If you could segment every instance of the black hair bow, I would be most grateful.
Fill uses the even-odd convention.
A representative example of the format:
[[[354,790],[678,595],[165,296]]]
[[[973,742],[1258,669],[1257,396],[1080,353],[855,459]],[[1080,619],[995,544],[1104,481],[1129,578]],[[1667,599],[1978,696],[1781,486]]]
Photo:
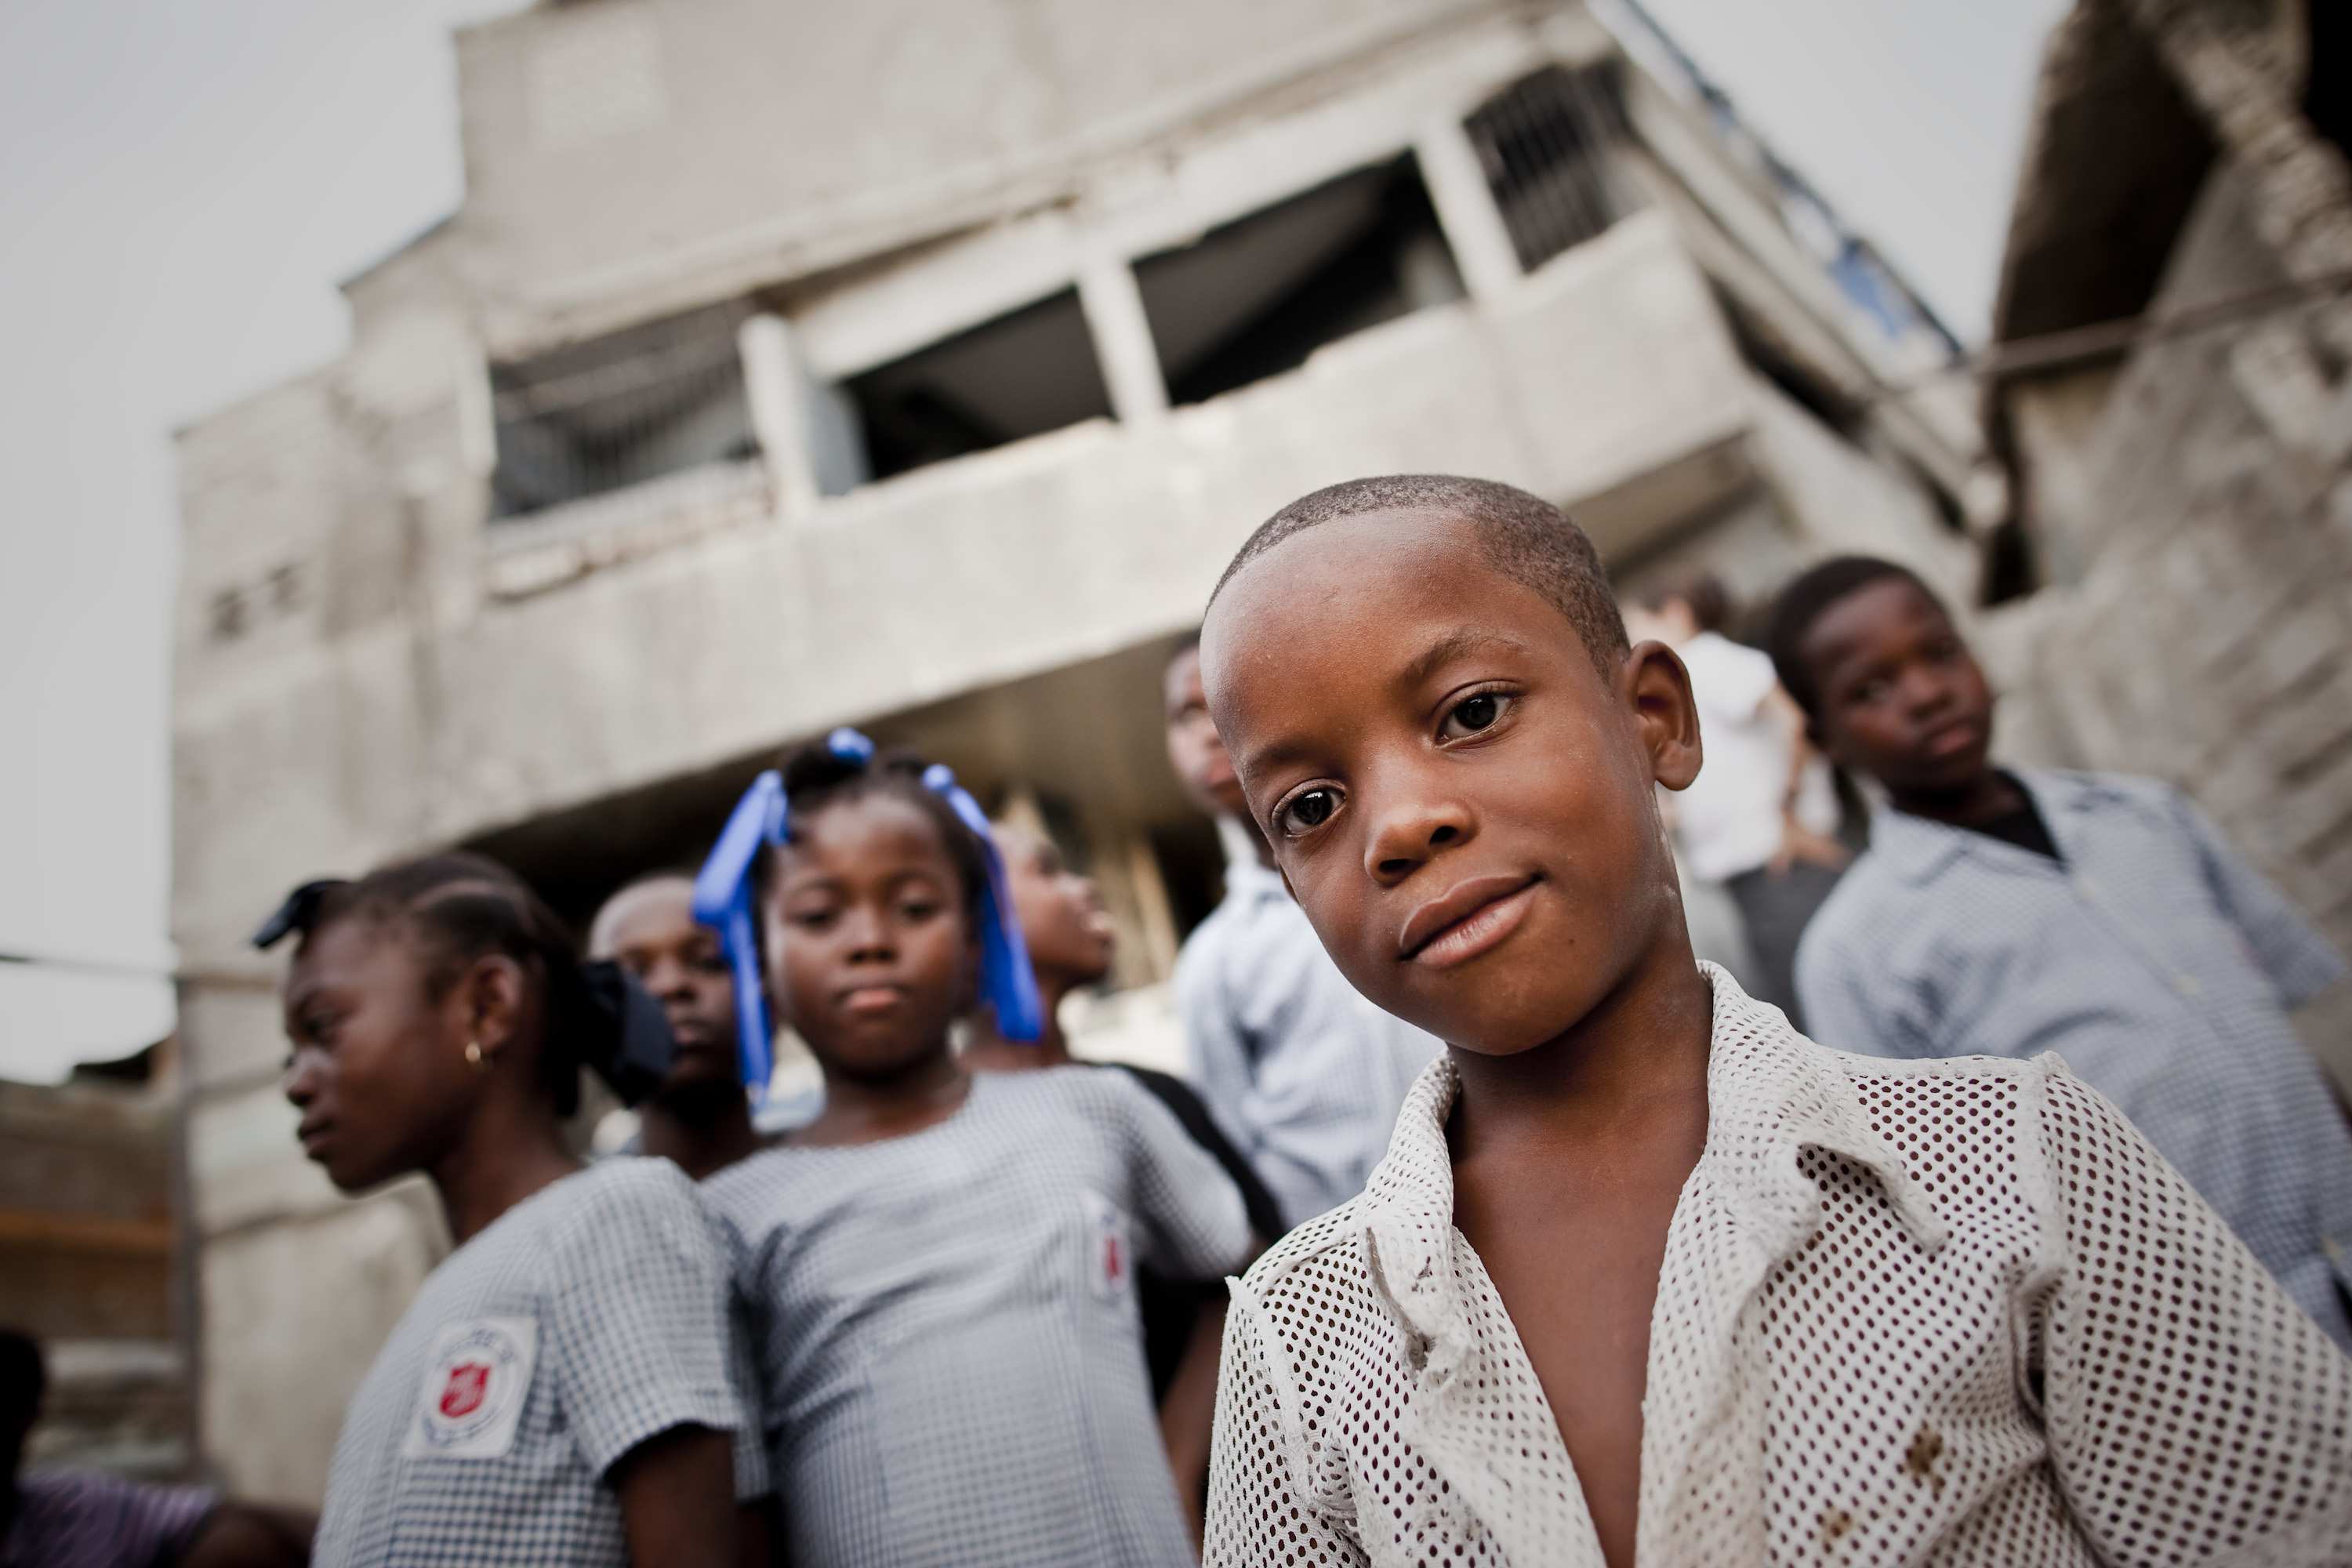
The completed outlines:
[[[307,934],[315,921],[320,902],[329,892],[346,884],[342,879],[314,879],[297,886],[255,931],[250,941],[255,949],[267,950],[290,934]]]
[[[676,1044],[662,1005],[632,975],[612,961],[593,961],[580,965],[580,978],[588,1005],[580,1037],[582,1062],[605,1080],[625,1105],[635,1106],[653,1095],[672,1068]]]

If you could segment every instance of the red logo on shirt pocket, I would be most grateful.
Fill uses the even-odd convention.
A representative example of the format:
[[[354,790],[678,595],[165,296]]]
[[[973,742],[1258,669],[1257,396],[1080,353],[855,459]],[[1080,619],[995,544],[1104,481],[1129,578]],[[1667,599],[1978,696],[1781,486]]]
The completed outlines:
[[[443,1416],[454,1419],[470,1415],[481,1406],[487,1394],[491,1373],[490,1366],[480,1363],[464,1363],[450,1369],[446,1384],[440,1395],[439,1409]]]
[[[1099,1299],[1116,1300],[1127,1296],[1129,1280],[1129,1241],[1125,1215],[1116,1205],[1090,1188],[1081,1194],[1086,1226],[1083,1245],[1090,1288]]]

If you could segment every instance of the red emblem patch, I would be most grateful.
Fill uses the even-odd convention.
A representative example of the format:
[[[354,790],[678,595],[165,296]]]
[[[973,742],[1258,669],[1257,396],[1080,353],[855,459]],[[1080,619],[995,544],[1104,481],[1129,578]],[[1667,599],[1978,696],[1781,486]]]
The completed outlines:
[[[1115,1284],[1121,1280],[1124,1273],[1124,1266],[1120,1237],[1116,1232],[1109,1232],[1103,1237],[1103,1265],[1106,1280]]]
[[[487,1394],[491,1371],[487,1363],[468,1361],[451,1367],[446,1385],[439,1397],[438,1405],[442,1416],[454,1419],[470,1415],[481,1406]]]

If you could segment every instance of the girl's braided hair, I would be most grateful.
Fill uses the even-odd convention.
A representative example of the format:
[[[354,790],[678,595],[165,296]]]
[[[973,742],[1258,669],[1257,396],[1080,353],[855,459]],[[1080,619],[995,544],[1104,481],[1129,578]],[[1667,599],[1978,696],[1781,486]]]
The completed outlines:
[[[792,823],[804,826],[814,815],[834,805],[878,795],[901,800],[919,810],[933,823],[961,884],[963,910],[971,931],[980,931],[982,907],[990,887],[983,848],[947,800],[923,783],[924,760],[902,750],[879,752],[869,762],[838,754],[820,741],[794,748],[782,761],[781,773]],[[762,856],[756,869],[756,886],[761,903],[771,888],[775,871],[772,851]]]
[[[559,1115],[568,1117],[579,1109],[579,1070],[585,1062],[612,1060],[617,1051],[619,1027],[614,1010],[598,1005],[582,971],[574,942],[561,921],[529,886],[506,867],[476,853],[452,852],[430,855],[382,867],[359,879],[309,884],[289,900],[280,918],[307,943],[330,926],[353,918],[403,925],[417,939],[424,957],[427,995],[436,1001],[481,957],[498,953],[516,961],[539,1000],[542,1036],[539,1058],[543,1084]]]

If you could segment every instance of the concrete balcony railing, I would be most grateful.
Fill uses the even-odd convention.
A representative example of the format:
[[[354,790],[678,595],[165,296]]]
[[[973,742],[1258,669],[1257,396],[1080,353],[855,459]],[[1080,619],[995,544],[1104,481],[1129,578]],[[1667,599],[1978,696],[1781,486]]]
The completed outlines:
[[[825,501],[794,522],[699,527],[713,494],[740,509],[749,474],[671,476],[660,492],[598,499],[644,537],[676,530],[665,547],[549,576],[517,598],[488,587],[464,616],[403,619],[341,639],[333,657],[285,661],[285,679],[178,735],[181,784],[221,800],[269,799],[271,780],[321,777],[316,747],[333,745],[341,789],[268,813],[225,812],[183,846],[182,889],[247,888],[465,837],[746,755],[834,723],[865,720],[1098,655],[1191,623],[1234,548],[1273,508],[1312,488],[1364,473],[1444,469],[1495,477],[1578,503],[1605,550],[1619,551],[1748,482],[1741,439],[1754,416],[1748,379],[1702,277],[1664,218],[1647,214],[1561,256],[1498,298],[1427,310],[1328,345],[1298,370],[1129,427],[1101,420],[892,479]],[[182,910],[178,937],[199,961],[232,962],[253,910]],[[485,559],[513,592],[531,573],[503,542]],[[596,547],[558,512],[541,520],[588,560]]]

